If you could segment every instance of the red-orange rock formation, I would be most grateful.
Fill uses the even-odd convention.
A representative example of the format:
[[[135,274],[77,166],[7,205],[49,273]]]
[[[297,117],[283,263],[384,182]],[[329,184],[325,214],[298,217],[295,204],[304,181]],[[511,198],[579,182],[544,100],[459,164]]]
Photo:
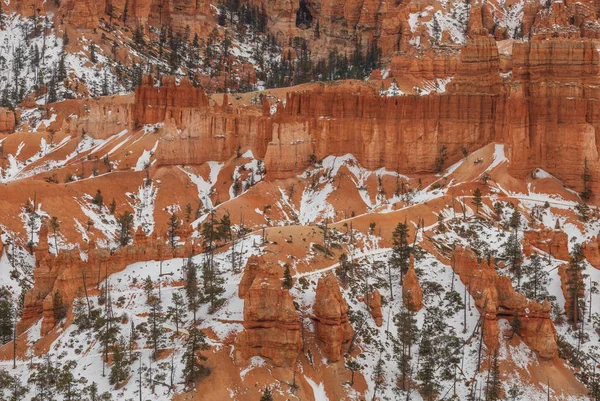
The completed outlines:
[[[485,260],[478,264],[476,256],[472,250],[458,248],[455,252],[455,269],[461,280],[468,288],[484,318],[484,341],[490,350],[497,349],[499,329],[497,319],[503,317],[509,320],[517,313],[522,324],[517,333],[530,348],[535,351],[543,358],[551,358],[557,354],[556,331],[550,317],[550,305],[546,300],[543,304],[533,301],[527,301],[523,295],[515,292],[508,276],[499,276],[493,267],[493,259],[489,265]]]
[[[544,252],[549,252],[554,258],[564,260],[570,260],[570,254],[568,248],[568,235],[561,230],[553,230],[545,229],[543,230],[531,230],[525,231],[523,241],[524,247],[524,251],[528,257],[532,252],[525,252],[526,244],[528,245],[528,249],[536,248]]]
[[[282,288],[280,275],[273,271],[274,266],[266,265],[262,258],[252,257],[248,262],[246,266],[243,279],[239,287],[239,294],[244,300],[244,326],[245,330],[239,333],[236,342],[236,358],[241,361],[254,356],[261,356],[269,359],[277,366],[290,366],[295,362],[302,348],[301,323],[289,291]]]
[[[370,310],[372,316],[377,326],[380,328],[383,322],[382,319],[381,296],[378,290],[375,290],[367,295],[366,303]]]
[[[597,269],[600,269],[600,242],[598,237],[594,237],[589,241],[583,244],[582,243],[582,248],[584,255],[586,259],[591,265]]]
[[[418,311],[423,308],[422,297],[422,291],[414,266],[414,255],[410,254],[410,261],[408,270],[404,278],[402,289],[403,302],[405,307],[413,311]]]
[[[43,223],[39,236],[39,242],[35,249],[36,266],[34,270],[34,286],[25,295],[22,317],[18,327],[19,332],[23,331],[38,319],[43,316],[42,327],[43,336],[55,326],[53,295],[58,291],[66,305],[70,306],[77,292],[84,290],[84,280],[89,292],[96,288],[107,276],[123,270],[128,264],[143,261],[169,259],[176,257],[185,257],[194,251],[194,244],[188,241],[185,246],[177,248],[173,251],[163,240],[158,240],[156,236],[146,237],[140,230],[136,233],[133,244],[119,249],[112,254],[108,249],[96,248],[94,243],[89,243],[88,260],[82,260],[78,250],[61,251],[57,256],[48,252],[48,228]]]
[[[0,108],[0,133],[12,133],[15,128],[15,113],[5,108]]]
[[[569,270],[569,263],[560,266],[558,271],[561,281],[561,287],[565,300],[565,312],[570,322],[577,322],[582,320],[584,313],[578,305],[579,299],[585,297],[585,287],[583,280],[582,272],[579,270]],[[573,301],[577,299],[577,303]]]
[[[348,307],[347,303],[341,294],[337,280],[333,275],[330,274],[319,279],[316,292],[315,303],[313,307],[314,318],[316,325],[316,335],[323,343],[322,351],[330,362],[334,362],[340,360],[343,355],[342,345],[352,339],[354,331],[348,320]]]

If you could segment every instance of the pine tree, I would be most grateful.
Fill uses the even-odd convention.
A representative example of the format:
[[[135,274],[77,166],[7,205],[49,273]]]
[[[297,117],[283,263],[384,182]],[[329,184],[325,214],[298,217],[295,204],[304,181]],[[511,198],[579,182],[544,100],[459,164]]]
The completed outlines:
[[[210,348],[207,342],[205,334],[195,326],[192,326],[189,330],[188,337],[185,346],[185,350],[183,356],[183,364],[184,366],[183,373],[187,383],[194,382],[201,377],[209,374],[209,369],[200,362],[208,360],[205,356],[199,353],[199,351],[207,350]]]
[[[580,244],[575,244],[572,251],[569,264],[566,270],[567,276],[567,300],[571,310],[567,311],[567,315],[574,328],[576,328],[579,322],[583,317],[583,313],[580,304],[580,300],[583,296],[584,290],[584,285],[581,273],[585,268],[583,251]]]
[[[164,344],[165,330],[163,325],[166,319],[162,312],[162,302],[158,296],[153,295],[150,300],[149,305],[150,309],[148,315],[148,324],[149,330],[147,342],[153,348],[153,359],[156,360],[158,356],[158,351]]]
[[[20,379],[19,375],[12,376],[11,374],[4,369],[0,369],[0,400],[13,401],[19,401],[24,399],[29,390],[28,386],[23,386]]]
[[[99,210],[102,210],[103,206],[103,196],[100,189],[98,189],[95,196],[94,196],[91,203],[98,207]]]
[[[49,357],[47,356],[45,361],[41,363],[37,371],[34,371],[28,379],[29,384],[32,384],[35,388],[35,395],[32,399],[32,401],[48,401],[56,399],[58,394],[57,385],[60,373],[51,362]]]
[[[476,208],[476,213],[478,216],[479,212],[479,208],[483,205],[482,198],[482,194],[480,188],[476,188],[474,192],[474,194],[472,202],[473,204]]]
[[[124,9],[122,15],[123,22],[126,24],[127,23],[129,7],[129,0],[126,0],[125,2]]]
[[[203,301],[209,303],[209,313],[214,313],[225,301],[225,299],[221,297],[225,290],[223,286],[224,282],[223,278],[219,275],[218,269],[215,263],[204,262],[202,269],[202,275],[204,295]]]
[[[407,391],[410,378],[412,354],[411,351],[412,346],[417,339],[418,331],[417,322],[415,312],[408,308],[402,307],[401,311],[394,318],[397,330],[398,356],[398,367],[400,374],[400,378],[399,382],[402,390]]]
[[[126,349],[125,340],[121,337],[114,345],[112,349],[113,352],[112,357],[112,365],[109,380],[110,384],[117,386],[122,382],[128,378],[129,374],[129,363],[125,349]]]
[[[188,310],[193,313],[193,322],[196,323],[196,315],[201,299],[198,285],[197,272],[198,269],[196,264],[192,263],[191,256],[188,260],[186,267],[186,279],[185,290],[187,298],[188,306]]]
[[[511,271],[515,273],[517,277],[518,283],[517,287],[520,287],[520,285],[522,274],[521,263],[523,258],[522,253],[521,244],[519,240],[516,232],[512,232],[509,237],[508,241],[505,243],[504,250],[504,257],[508,260]]]
[[[59,252],[59,249],[57,241],[57,234],[60,230],[60,224],[57,217],[53,216],[50,220],[50,229],[52,230],[55,245],[55,249],[57,256]]]
[[[192,214],[192,207],[191,203],[187,203],[186,205],[185,212],[185,219],[188,224],[191,220]]]
[[[53,313],[55,324],[59,323],[61,321],[66,318],[67,311],[68,307],[63,301],[61,293],[56,289],[53,296]]]
[[[589,183],[591,179],[591,175],[588,166],[587,162],[587,158],[588,157],[584,158],[584,170],[582,176],[581,176],[583,184],[583,190],[580,195],[583,200],[588,200],[591,196],[591,192],[592,192],[589,186]]]
[[[95,64],[95,63],[99,62],[98,61],[96,53],[96,44],[95,46],[94,42],[91,42],[89,47],[90,51],[90,61]]]
[[[117,218],[118,227],[117,232],[119,244],[121,246],[127,246],[132,239],[133,219],[133,215],[130,211],[126,211]]]
[[[290,272],[290,268],[289,264],[286,263],[284,266],[285,270],[284,271],[282,287],[287,289],[291,289],[293,285],[293,280]]]
[[[176,239],[180,225],[179,219],[175,213],[172,213],[169,220],[169,227],[167,232],[170,245],[173,248],[175,248],[177,244]]]
[[[114,214],[116,210],[116,202],[114,197],[109,205],[109,212],[110,214]]]
[[[147,276],[144,280],[143,287],[144,292],[146,296],[146,303],[150,305],[151,299],[152,301],[154,287],[154,283],[151,277]]]
[[[266,387],[260,399],[260,401],[273,401],[273,398],[272,393],[269,387]]]
[[[15,315],[14,303],[12,299],[8,290],[4,287],[0,287],[0,345],[2,345],[12,341],[13,331],[13,323]]]
[[[425,401],[432,401],[434,400],[439,389],[439,383],[435,375],[436,367],[434,346],[432,340],[433,334],[430,328],[424,329],[421,338],[419,348],[420,368],[417,374],[417,378],[420,382],[421,386],[421,393]]]
[[[435,172],[440,173],[444,170],[444,166],[447,158],[448,157],[446,151],[447,149],[445,145],[442,145],[439,150],[439,152],[438,156],[435,161]]]
[[[548,291],[549,286],[551,281],[550,280],[549,273],[543,269],[540,256],[535,253],[533,253],[530,258],[530,262],[523,267],[523,272],[528,281],[522,285],[521,289],[524,295],[528,298],[540,302],[547,298],[551,297]]]
[[[345,368],[351,371],[351,379],[350,386],[353,386],[355,373],[356,371],[360,370],[361,366],[356,360],[352,359],[346,361]]]
[[[172,305],[167,308],[167,313],[170,319],[172,320],[176,327],[176,334],[179,334],[179,326],[184,323],[183,317],[184,315],[184,301],[182,296],[179,293],[175,292],[172,295]]]
[[[408,242],[409,233],[408,232],[408,226],[406,222],[402,223],[399,223],[393,233],[392,239],[393,243],[392,253],[388,267],[388,271],[390,283],[390,287],[392,286],[391,279],[391,268],[399,269],[401,274],[400,283],[403,284],[403,278],[409,268],[410,252],[410,248]]]
[[[499,366],[497,352],[495,352],[489,370],[489,378],[486,390],[487,395],[486,400],[491,401],[496,401],[501,399],[502,391],[502,382],[501,382]]]

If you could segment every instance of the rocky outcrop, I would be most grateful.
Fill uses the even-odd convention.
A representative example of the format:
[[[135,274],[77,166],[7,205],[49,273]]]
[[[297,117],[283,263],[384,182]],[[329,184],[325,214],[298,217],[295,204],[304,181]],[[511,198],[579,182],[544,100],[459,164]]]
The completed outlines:
[[[277,366],[291,366],[296,360],[302,348],[302,336],[299,315],[294,306],[293,300],[288,290],[282,288],[280,275],[276,274],[272,265],[267,265],[261,258],[253,257],[247,263],[239,290],[240,297],[244,299],[244,330],[238,334],[236,342],[236,357],[239,362],[244,361],[254,356],[261,356],[269,359]]]
[[[383,322],[382,319],[381,296],[378,290],[374,290],[374,291],[368,294],[367,297],[366,303],[377,326],[380,328]]]
[[[578,304],[580,299],[585,296],[585,286],[583,280],[582,272],[578,269],[569,269],[570,265],[568,263],[560,266],[558,272],[561,282],[561,288],[565,300],[565,304],[564,306],[567,317],[570,322],[577,322],[582,320],[584,314]]]
[[[582,245],[583,252],[586,259],[591,265],[597,269],[600,269],[600,242],[598,237],[594,237],[589,241],[583,244]]]
[[[92,241],[87,248],[88,260],[82,260],[78,249],[62,251],[56,256],[48,251],[48,227],[43,223],[39,235],[39,242],[35,249],[36,266],[34,270],[34,287],[25,293],[23,310],[21,320],[18,326],[18,331],[22,332],[42,316],[42,335],[46,334],[55,326],[53,297],[56,292],[60,294],[64,304],[71,305],[77,293],[87,287],[88,291],[93,292],[106,277],[122,270],[131,263],[143,261],[171,259],[175,257],[185,257],[195,252],[195,245],[193,241],[187,241],[185,245],[174,250],[166,244],[166,241],[153,236],[147,237],[141,230],[136,233],[133,244],[123,247],[112,253],[107,249],[97,248]]]
[[[340,360],[343,355],[342,346],[352,339],[354,331],[348,320],[348,307],[347,303],[341,294],[337,280],[333,275],[330,274],[319,279],[317,286],[315,302],[313,308],[314,317],[316,328],[316,335],[323,344],[322,351],[331,363]]]
[[[406,308],[413,311],[417,311],[421,310],[423,306],[422,299],[422,291],[414,266],[414,255],[410,254],[410,261],[408,270],[404,278],[402,289],[403,302]]]
[[[15,126],[15,113],[5,108],[0,108],[0,133],[10,133],[14,132]]]
[[[142,80],[142,84],[136,88],[133,109],[132,119],[137,126],[160,123],[173,118],[178,127],[182,127],[183,114],[186,109],[199,109],[208,107],[208,98],[202,89],[194,87],[188,79],[184,78],[178,86],[174,77],[167,76],[162,78],[160,88],[154,86],[154,78],[150,75],[145,75]]]
[[[570,254],[568,248],[568,235],[561,230],[553,230],[545,229],[543,230],[531,230],[525,231],[523,241],[524,251],[528,257],[533,252],[533,248],[537,248],[543,252],[549,252],[554,258],[562,260],[570,260]]]
[[[499,330],[497,320],[502,317],[511,321],[516,313],[522,323],[517,333],[528,346],[543,358],[551,358],[557,355],[558,348],[556,340],[556,331],[550,316],[550,305],[546,300],[542,303],[527,300],[523,295],[514,291],[509,277],[499,275],[493,267],[494,263],[493,258],[489,263],[485,260],[478,264],[476,254],[470,249],[457,248],[454,253],[455,269],[461,280],[468,288],[477,306],[482,314],[484,331],[484,340],[488,348],[492,351],[498,347],[498,338]]]

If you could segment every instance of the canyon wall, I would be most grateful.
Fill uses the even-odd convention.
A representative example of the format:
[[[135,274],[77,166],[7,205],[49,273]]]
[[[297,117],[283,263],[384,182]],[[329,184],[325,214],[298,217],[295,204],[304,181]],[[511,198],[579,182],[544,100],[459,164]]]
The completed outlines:
[[[385,168],[406,173],[433,172],[441,148],[445,147],[447,158],[446,167],[462,158],[462,149],[475,150],[493,142],[504,143],[511,173],[521,179],[537,167],[548,171],[577,191],[582,189],[581,175],[586,160],[591,171],[592,194],[600,188],[600,158],[596,136],[600,126],[599,88],[600,78],[598,42],[587,39],[557,39],[512,44],[512,77],[501,77],[498,48],[492,38],[477,37],[463,47],[454,76],[442,95],[382,97],[374,85],[360,84],[338,85],[313,84],[310,90],[287,92],[284,107],[279,106],[272,116],[260,106],[241,106],[211,105],[203,91],[185,80],[178,86],[170,79],[164,79],[160,89],[154,87],[152,79],[147,77],[136,91],[131,118],[136,126],[165,122],[165,130],[157,155],[159,165],[197,164],[212,160],[226,160],[241,148],[251,148],[256,157],[264,159],[270,178],[281,178],[301,172],[314,161],[329,155],[353,154],[364,167],[371,169]]]

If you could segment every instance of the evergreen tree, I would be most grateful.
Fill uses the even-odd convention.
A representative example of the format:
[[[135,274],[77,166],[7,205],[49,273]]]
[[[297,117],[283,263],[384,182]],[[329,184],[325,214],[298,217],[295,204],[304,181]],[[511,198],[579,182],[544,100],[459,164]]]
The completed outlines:
[[[408,242],[409,233],[408,232],[408,226],[406,222],[402,223],[399,223],[393,233],[392,239],[393,243],[392,254],[389,262],[388,271],[390,278],[390,288],[391,286],[391,268],[398,269],[400,270],[401,277],[400,282],[402,285],[404,276],[408,270],[410,258],[410,248]]]
[[[53,313],[55,324],[60,322],[66,318],[67,311],[68,307],[63,301],[61,293],[56,289],[53,296]]]
[[[133,215],[130,211],[126,211],[117,218],[118,227],[117,232],[119,244],[121,246],[127,246],[132,239],[133,219]]]
[[[400,374],[399,384],[402,390],[407,391],[410,378],[412,354],[411,349],[417,338],[418,330],[416,316],[415,312],[408,308],[402,307],[401,311],[394,318],[397,330],[397,341],[398,367]]]
[[[476,215],[480,214],[479,213],[479,208],[482,207],[483,204],[482,199],[482,194],[480,188],[476,188],[474,192],[474,194],[472,202],[473,204],[476,208]]]
[[[567,276],[567,296],[571,310],[567,311],[567,315],[574,328],[576,328],[579,322],[583,317],[583,312],[580,303],[580,298],[582,298],[584,294],[584,285],[581,273],[585,268],[583,251],[580,244],[575,244],[572,251],[569,264],[566,270]]]
[[[73,360],[67,362],[62,364],[62,368],[59,370],[57,379],[56,387],[59,393],[63,394],[63,401],[79,401],[81,396],[81,392],[78,386],[79,381],[75,380],[73,373],[73,369],[76,369],[77,363]]]
[[[523,293],[527,298],[541,302],[546,298],[550,299],[551,297],[548,291],[550,280],[549,273],[543,269],[540,256],[535,253],[533,253],[530,258],[530,262],[523,267],[523,272],[528,281],[522,285],[521,289]]]
[[[169,220],[169,227],[167,232],[170,246],[173,248],[175,248],[177,244],[176,239],[180,225],[179,219],[175,213],[172,213]]]
[[[158,351],[164,344],[165,330],[163,325],[166,320],[162,312],[162,302],[158,296],[152,295],[149,304],[150,310],[148,314],[148,319],[147,321],[149,329],[148,338],[147,342],[153,349],[153,359],[157,359],[158,355]]]
[[[0,287],[0,345],[2,345],[12,341],[13,333],[13,325],[15,314],[14,303],[7,288],[3,287]]]
[[[113,352],[112,357],[112,365],[109,380],[110,384],[117,386],[122,382],[128,378],[129,374],[129,362],[127,358],[125,340],[121,337],[114,345],[112,349]]]
[[[170,319],[172,320],[176,327],[176,334],[179,334],[179,326],[184,323],[183,316],[184,318],[184,301],[182,296],[179,293],[175,292],[172,295],[172,305],[167,308],[167,313]]]
[[[496,401],[501,399],[502,391],[502,382],[501,382],[499,366],[497,352],[495,352],[490,365],[489,372],[489,377],[486,390],[487,395],[486,400],[491,401]]]
[[[351,371],[351,379],[350,386],[353,386],[355,373],[356,371],[360,370],[361,366],[360,365],[356,360],[352,359],[346,361],[346,365],[345,363],[346,369],[347,369]]]
[[[580,195],[583,200],[588,200],[591,196],[591,192],[592,192],[589,186],[589,183],[591,179],[591,175],[588,166],[587,162],[587,158],[588,157],[584,158],[584,170],[582,176],[581,176],[583,184],[583,190]]]
[[[146,303],[150,305],[151,299],[152,301],[154,287],[154,283],[151,277],[147,276],[144,280],[143,287],[144,292],[146,296]]]
[[[95,63],[99,62],[98,61],[96,53],[96,46],[94,42],[91,42],[89,47],[90,55],[90,61],[95,64]]]
[[[28,380],[29,384],[32,384],[35,388],[35,395],[32,399],[32,401],[48,401],[56,399],[58,394],[57,387],[60,372],[52,364],[49,357],[46,357],[46,361],[41,363],[37,371],[34,371],[30,376]]]
[[[103,196],[100,189],[98,189],[95,196],[94,196],[91,203],[98,207],[99,210],[102,210],[103,206]]]
[[[60,224],[57,217],[53,216],[50,220],[50,229],[52,230],[55,247],[56,254],[58,255],[59,251],[59,249],[57,241],[57,234],[60,230]]]
[[[209,374],[209,369],[201,362],[208,360],[205,356],[199,353],[199,351],[207,350],[210,348],[207,342],[205,334],[194,325],[189,330],[188,337],[185,346],[185,350],[183,356],[183,364],[184,366],[183,373],[187,383],[194,382],[201,377]]]
[[[13,401],[19,401],[24,399],[29,390],[27,386],[23,386],[20,379],[19,375],[12,376],[11,374],[4,369],[0,369],[0,400]]]
[[[440,387],[439,381],[436,378],[435,374],[436,370],[436,366],[434,346],[432,341],[433,333],[430,328],[424,328],[419,346],[420,369],[417,373],[417,378],[420,382],[421,386],[421,393],[425,401],[433,401]]]
[[[116,202],[114,198],[113,198],[109,206],[109,212],[110,214],[114,214],[116,210]]]
[[[519,289],[522,275],[521,263],[523,258],[521,244],[518,237],[516,232],[512,232],[509,237],[508,241],[505,243],[504,250],[504,257],[508,260],[511,271],[512,271],[516,274],[518,283],[517,288],[518,286]]]
[[[283,285],[282,283],[283,288],[290,289],[292,288],[293,284],[293,280],[290,272],[290,268],[289,264],[286,263],[284,266],[285,270],[284,269],[283,281]]]
[[[185,290],[187,298],[188,306],[188,310],[193,313],[193,318],[194,324],[196,321],[196,315],[201,299],[198,285],[197,272],[197,265],[193,263],[190,256],[188,260],[186,267],[186,277]]]
[[[273,401],[273,398],[272,393],[269,387],[266,387],[260,399],[260,401]]]
[[[215,262],[211,263],[207,262],[203,264],[202,271],[202,275],[204,295],[203,301],[209,303],[209,313],[214,313],[226,300],[221,296],[225,291],[223,286],[224,282],[223,278],[220,275]]]

